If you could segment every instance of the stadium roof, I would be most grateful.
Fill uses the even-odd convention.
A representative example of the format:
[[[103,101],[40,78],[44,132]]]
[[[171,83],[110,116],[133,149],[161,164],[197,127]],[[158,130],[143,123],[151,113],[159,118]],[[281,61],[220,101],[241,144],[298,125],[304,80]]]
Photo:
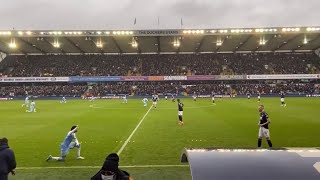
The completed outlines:
[[[320,27],[295,27],[275,28],[270,28],[216,29],[180,29],[158,30],[136,30],[132,31],[120,30],[82,30],[58,31],[42,30],[30,31],[18,30],[0,31],[0,52],[8,54],[55,54],[64,53],[68,54],[91,53],[193,53],[203,53],[212,52],[216,53],[231,52],[288,52],[313,51],[320,48]]]

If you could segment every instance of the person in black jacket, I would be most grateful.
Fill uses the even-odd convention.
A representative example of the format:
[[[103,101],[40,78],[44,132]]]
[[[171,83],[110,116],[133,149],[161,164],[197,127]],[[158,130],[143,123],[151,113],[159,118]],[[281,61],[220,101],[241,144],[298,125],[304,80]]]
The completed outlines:
[[[8,175],[11,171],[12,175],[15,175],[14,169],[16,168],[16,163],[14,153],[11,149],[9,149],[8,143],[8,139],[7,138],[4,138],[0,139],[0,180],[6,180],[8,179]]]
[[[127,172],[122,170],[118,168],[119,164],[119,157],[117,154],[113,153],[107,156],[102,167],[91,179],[92,180],[133,180]]]

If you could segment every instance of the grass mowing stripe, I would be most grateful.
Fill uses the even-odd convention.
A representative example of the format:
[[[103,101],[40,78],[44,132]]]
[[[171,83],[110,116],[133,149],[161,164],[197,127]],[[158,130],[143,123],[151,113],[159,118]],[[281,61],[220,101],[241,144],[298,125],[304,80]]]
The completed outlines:
[[[150,107],[143,117],[137,125],[130,135],[124,143],[117,153],[119,155],[121,154],[124,149],[127,145],[128,143],[131,139],[134,134],[140,126],[146,117],[149,113],[153,106],[150,106]]]
[[[94,169],[101,168],[101,166],[62,166],[60,167],[19,167],[15,169],[20,170],[28,170],[45,169]],[[118,166],[121,168],[159,168],[176,167],[189,167],[189,165],[137,165],[135,166]]]

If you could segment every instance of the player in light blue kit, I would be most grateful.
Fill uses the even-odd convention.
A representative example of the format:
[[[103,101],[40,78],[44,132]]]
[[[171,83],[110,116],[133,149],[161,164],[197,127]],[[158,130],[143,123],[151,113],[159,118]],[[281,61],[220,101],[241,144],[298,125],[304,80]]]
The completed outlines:
[[[36,112],[36,105],[33,99],[32,102],[30,104],[30,109],[28,110],[25,111],[27,112]]]
[[[60,101],[60,103],[67,103],[66,99],[67,98],[63,97],[62,98]]]
[[[127,104],[128,100],[127,99],[127,95],[124,95],[123,98],[123,103]]]
[[[144,104],[144,107],[148,107],[147,106],[148,99],[146,98],[145,98],[142,100]]]
[[[24,104],[22,104],[22,107],[26,106],[27,108],[29,105],[29,97],[27,96],[24,101]]]
[[[75,133],[77,133],[79,127],[77,126],[72,126],[70,131],[67,134],[64,140],[61,144],[60,146],[61,152],[61,157],[52,157],[52,155],[49,155],[46,161],[53,160],[60,161],[64,161],[68,153],[69,149],[77,148],[77,159],[81,160],[86,158],[82,157],[81,158],[80,151],[81,148],[80,144],[77,139]]]

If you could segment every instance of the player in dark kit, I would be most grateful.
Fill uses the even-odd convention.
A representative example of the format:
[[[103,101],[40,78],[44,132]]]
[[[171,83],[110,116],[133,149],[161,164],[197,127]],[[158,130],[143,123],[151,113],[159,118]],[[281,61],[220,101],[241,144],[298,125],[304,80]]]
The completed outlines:
[[[285,95],[284,92],[281,92],[280,97],[281,95],[280,101],[281,99],[281,106],[286,107],[285,99]]]
[[[156,108],[157,107],[158,97],[157,95],[153,95],[152,97],[153,107]]]
[[[184,104],[182,103],[181,103],[180,99],[177,99],[178,105],[178,111],[179,125],[184,125],[183,118],[182,119],[183,113],[183,108]]]
[[[251,95],[248,91],[247,96],[247,98],[250,99]]]
[[[216,105],[215,100],[215,95],[216,94],[212,93],[212,104],[215,105]]]
[[[258,109],[259,109],[260,117],[260,119],[258,124],[259,128],[258,141],[258,148],[260,148],[262,143],[262,138],[265,137],[269,146],[269,148],[272,148],[272,143],[270,139],[269,125],[271,122],[269,118],[267,113],[265,112],[264,107],[263,105],[260,105]]]

